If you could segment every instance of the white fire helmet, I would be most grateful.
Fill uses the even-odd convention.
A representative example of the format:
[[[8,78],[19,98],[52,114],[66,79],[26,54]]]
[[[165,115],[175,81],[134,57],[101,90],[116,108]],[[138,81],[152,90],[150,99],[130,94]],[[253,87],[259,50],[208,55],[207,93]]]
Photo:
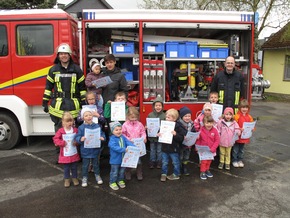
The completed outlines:
[[[57,50],[57,54],[61,52],[65,53],[69,53],[71,56],[72,52],[71,49],[69,45],[65,43],[59,45]]]

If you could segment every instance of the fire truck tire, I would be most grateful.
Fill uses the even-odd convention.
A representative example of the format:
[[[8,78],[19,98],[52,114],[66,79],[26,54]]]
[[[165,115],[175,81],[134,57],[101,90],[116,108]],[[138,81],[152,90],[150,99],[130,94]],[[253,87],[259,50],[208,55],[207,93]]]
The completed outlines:
[[[5,112],[0,114],[0,150],[6,150],[11,149],[19,143],[22,138],[22,133],[21,135],[20,127],[15,117],[10,113]]]

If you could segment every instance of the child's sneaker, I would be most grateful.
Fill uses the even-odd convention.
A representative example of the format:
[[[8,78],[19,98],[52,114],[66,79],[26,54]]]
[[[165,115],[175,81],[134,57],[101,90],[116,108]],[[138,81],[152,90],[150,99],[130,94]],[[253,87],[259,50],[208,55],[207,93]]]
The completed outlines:
[[[239,161],[238,164],[239,167],[243,168],[244,167],[244,163],[241,161]]]
[[[212,178],[213,176],[213,175],[209,170],[205,172],[205,173],[208,178]]]
[[[225,164],[225,168],[226,170],[230,170],[230,164]]]
[[[223,169],[224,165],[224,163],[219,163],[218,168],[219,169]]]
[[[109,185],[111,189],[115,190],[119,190],[119,188],[117,184],[118,183],[112,183]]]
[[[99,183],[99,185],[104,183],[103,182],[103,181],[101,177],[99,176],[101,175],[95,175],[95,177],[98,185]]]
[[[162,167],[162,161],[158,161],[157,164],[156,168],[159,169],[163,168]]]
[[[87,187],[88,185],[87,181],[87,177],[83,177],[82,182],[82,187]]]
[[[170,180],[176,180],[180,179],[180,177],[174,174],[169,175],[171,176],[167,176],[167,179]]]
[[[78,186],[79,184],[79,180],[76,178],[72,178],[72,183],[73,181],[74,186]]]
[[[118,184],[120,188],[125,188],[126,186],[124,181],[119,181]]]
[[[162,174],[160,180],[161,182],[165,182],[166,180],[167,175],[166,174]]]
[[[150,169],[154,169],[154,162],[150,161],[149,163],[149,167]]]
[[[70,188],[70,179],[64,179],[64,187],[68,188],[69,186]]]
[[[240,167],[239,166],[238,162],[233,162],[232,165],[236,168]]]
[[[201,172],[200,175],[200,179],[205,180],[207,179],[207,177],[205,173],[206,172]]]

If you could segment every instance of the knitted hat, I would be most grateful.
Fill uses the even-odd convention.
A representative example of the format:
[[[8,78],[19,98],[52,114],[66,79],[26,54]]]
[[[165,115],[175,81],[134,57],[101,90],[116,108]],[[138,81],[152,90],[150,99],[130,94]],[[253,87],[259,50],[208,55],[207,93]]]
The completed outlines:
[[[100,65],[99,61],[95,61],[97,62],[94,62],[91,68],[93,71],[95,67],[100,66]]]
[[[206,110],[207,109],[212,111],[213,109],[211,104],[209,103],[205,103],[203,107],[203,110]]]
[[[116,127],[119,126],[121,127],[122,126],[120,122],[116,121],[112,122],[108,125],[110,125],[111,132],[113,132]]]
[[[81,111],[81,118],[85,118],[84,117],[85,112],[89,112],[92,113],[92,110],[90,108],[86,107],[84,107]]]
[[[192,113],[190,109],[187,107],[186,106],[182,107],[179,111],[180,118],[181,118],[187,114],[191,114]]]
[[[157,97],[153,100],[153,105],[154,107],[155,103],[160,102],[163,106],[163,101],[162,97],[159,96]]]
[[[233,116],[234,114],[234,112],[232,108],[231,107],[227,107],[226,109],[225,107],[224,114],[231,113]]]

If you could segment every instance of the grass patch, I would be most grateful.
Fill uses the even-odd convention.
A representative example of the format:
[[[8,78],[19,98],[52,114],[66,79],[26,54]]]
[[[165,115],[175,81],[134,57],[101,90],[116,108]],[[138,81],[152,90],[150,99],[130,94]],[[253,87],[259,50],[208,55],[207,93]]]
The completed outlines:
[[[283,94],[269,93],[264,93],[265,99],[266,101],[273,102],[282,102],[289,103],[290,101],[290,95]]]

